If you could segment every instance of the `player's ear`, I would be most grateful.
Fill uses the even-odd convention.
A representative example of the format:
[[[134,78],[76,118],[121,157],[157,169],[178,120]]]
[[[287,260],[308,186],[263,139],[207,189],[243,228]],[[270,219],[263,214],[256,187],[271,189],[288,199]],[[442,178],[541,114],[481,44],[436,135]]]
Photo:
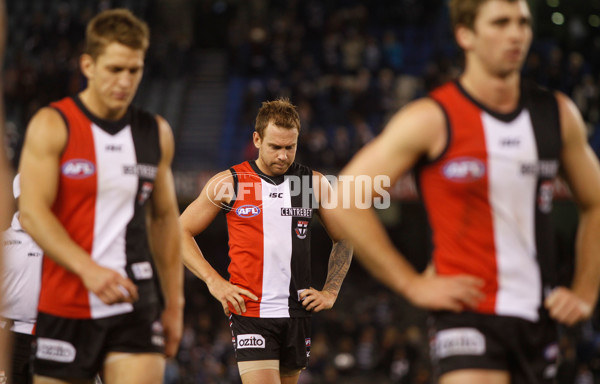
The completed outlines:
[[[89,79],[93,77],[94,68],[95,64],[95,60],[88,54],[83,53],[80,57],[80,64],[81,70],[85,77]]]
[[[254,131],[253,134],[253,141],[254,145],[257,149],[260,148],[262,140],[259,135],[258,132]]]
[[[458,25],[455,30],[455,38],[458,44],[463,50],[467,50],[471,48],[473,43],[474,34],[473,30],[463,25]]]

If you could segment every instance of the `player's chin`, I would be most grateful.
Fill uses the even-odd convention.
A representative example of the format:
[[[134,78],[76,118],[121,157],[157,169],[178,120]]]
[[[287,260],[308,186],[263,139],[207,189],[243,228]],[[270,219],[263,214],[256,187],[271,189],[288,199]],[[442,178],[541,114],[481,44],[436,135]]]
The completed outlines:
[[[272,170],[273,174],[278,176],[281,175],[285,174],[287,171],[290,165],[291,164],[278,163],[274,163],[271,167],[271,172]]]

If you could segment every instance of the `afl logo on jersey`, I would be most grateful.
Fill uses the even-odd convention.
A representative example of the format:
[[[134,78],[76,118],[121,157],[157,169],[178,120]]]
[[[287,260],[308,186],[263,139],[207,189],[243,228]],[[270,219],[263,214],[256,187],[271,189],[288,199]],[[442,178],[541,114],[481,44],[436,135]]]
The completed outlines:
[[[61,170],[62,174],[69,178],[76,179],[81,179],[89,177],[95,173],[95,165],[91,162],[87,160],[83,159],[73,159],[68,161],[62,165]]]
[[[470,157],[463,157],[461,158],[455,159],[448,162],[443,166],[442,171],[444,177],[452,181],[459,182],[472,182],[480,179],[485,175],[486,167],[484,163],[478,159]]]
[[[253,217],[259,215],[261,211],[259,207],[252,205],[244,205],[242,206],[237,208],[235,212],[240,217],[244,218],[248,218]]]

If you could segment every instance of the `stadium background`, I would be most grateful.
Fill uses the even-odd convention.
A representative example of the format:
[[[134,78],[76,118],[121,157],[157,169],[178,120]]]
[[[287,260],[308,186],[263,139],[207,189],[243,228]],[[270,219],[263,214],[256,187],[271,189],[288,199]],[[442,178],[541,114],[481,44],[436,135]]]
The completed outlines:
[[[43,104],[81,90],[83,81],[78,69],[85,24],[99,9],[126,6],[149,23],[152,34],[144,78],[134,103],[166,117],[174,129],[177,150],[173,167],[181,210],[197,195],[206,180],[217,171],[257,155],[250,142],[254,115],[262,101],[281,96],[289,96],[300,112],[302,124],[297,160],[328,174],[335,174],[357,150],[379,132],[390,115],[404,104],[460,73],[461,58],[451,35],[445,0],[62,0],[7,0],[8,22],[8,44],[4,67],[4,89],[7,125],[6,145],[16,168],[27,121]],[[431,382],[425,315],[372,280],[357,262],[353,264],[333,310],[313,315],[313,335],[310,367],[301,376],[300,383],[388,383],[423,384]],[[575,100],[588,124],[590,140],[597,154],[600,149],[600,0],[542,0],[530,2],[535,18],[535,39],[523,73],[549,88],[563,90]],[[220,307],[201,282],[186,271],[186,294],[185,331],[177,358],[169,364],[165,383],[239,383],[227,322]],[[426,219],[409,176],[392,188],[392,207],[379,213],[398,246],[419,269],[427,263]],[[597,315],[592,320],[572,330],[563,330],[561,342],[564,357],[559,383],[600,384],[600,336]],[[567,284],[572,271],[572,251],[577,212],[564,189],[555,202],[557,227],[555,241],[561,256],[561,278]],[[224,275],[228,264],[225,220],[221,214],[209,229],[197,239],[210,262]],[[322,286],[326,274],[329,239],[317,223],[313,237],[313,269],[315,286]]]

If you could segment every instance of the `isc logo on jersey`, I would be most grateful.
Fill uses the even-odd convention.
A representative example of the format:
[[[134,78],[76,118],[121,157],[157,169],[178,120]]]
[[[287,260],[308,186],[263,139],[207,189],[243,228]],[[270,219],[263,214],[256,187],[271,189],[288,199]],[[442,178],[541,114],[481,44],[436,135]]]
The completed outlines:
[[[265,349],[265,341],[264,337],[258,334],[243,334],[237,336],[237,349],[250,348],[260,348]]]
[[[485,175],[486,169],[485,164],[479,159],[468,157],[462,157],[464,158],[455,159],[450,161],[443,166],[442,171],[443,175],[449,180],[457,182],[472,182],[480,179]]]
[[[246,218],[257,216],[261,211],[259,207],[252,205],[246,205],[239,207],[236,209],[236,213],[239,217]]]
[[[62,174],[69,178],[78,179],[82,179],[90,176],[95,173],[95,165],[91,162],[87,160],[83,159],[73,159],[68,161],[62,165],[61,170]]]

